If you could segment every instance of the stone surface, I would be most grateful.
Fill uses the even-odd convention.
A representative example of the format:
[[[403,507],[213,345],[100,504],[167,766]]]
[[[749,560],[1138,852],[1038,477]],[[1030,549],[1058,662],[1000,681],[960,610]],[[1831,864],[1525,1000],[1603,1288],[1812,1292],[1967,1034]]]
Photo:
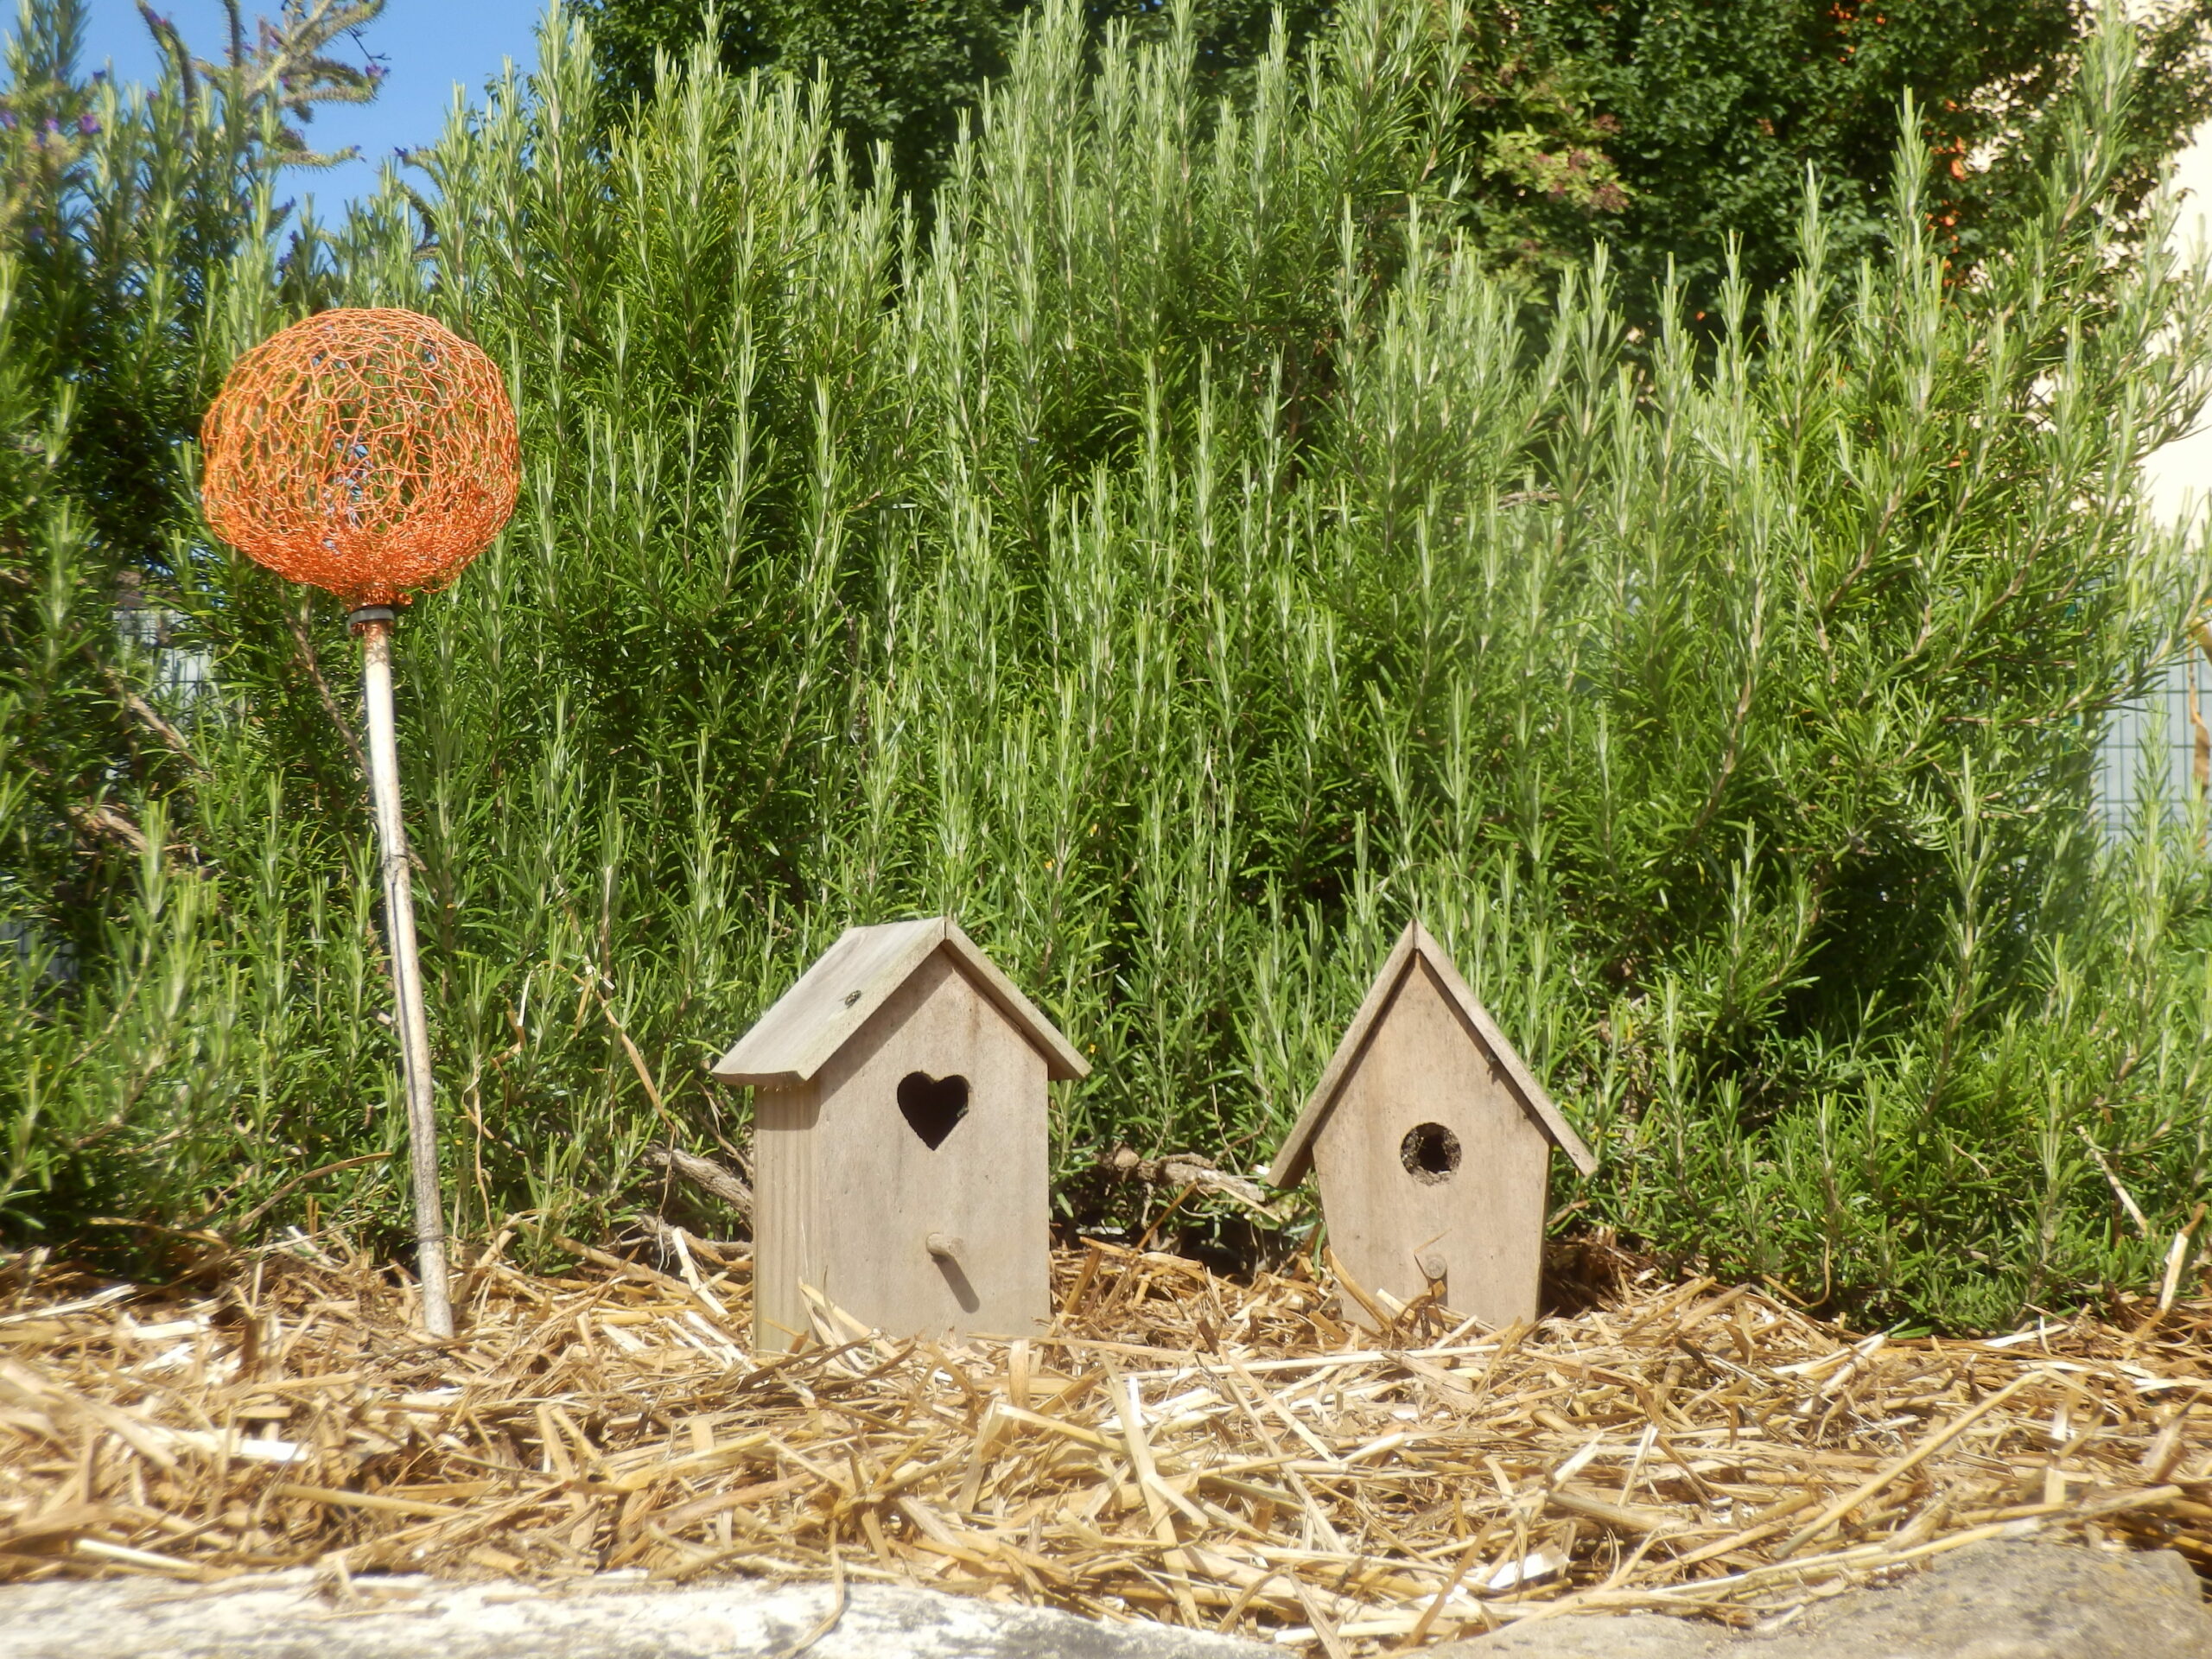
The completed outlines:
[[[51,1583],[0,1588],[0,1659],[1281,1659],[1285,1650],[1142,1624],[1098,1624],[1057,1612],[898,1586],[852,1585],[842,1616],[823,1629],[835,1600],[831,1586],[742,1580],[677,1587],[619,1577],[552,1591],[506,1584],[455,1586],[419,1579],[356,1579],[349,1591],[299,1570],[208,1587],[147,1580]],[[1710,1624],[1654,1616],[1556,1618],[1433,1649],[1426,1659],[2212,1659],[2212,1615],[2187,1564],[2173,1554],[2133,1554],[2020,1540],[1966,1548],[1893,1586],[1845,1593],[1807,1610],[1777,1630],[1735,1635]]]
[[[550,1592],[511,1585],[448,1586],[421,1579],[355,1579],[351,1604],[303,1569],[226,1586],[203,1586],[148,1581],[56,1582],[0,1589],[0,1659],[1281,1659],[1281,1650],[1143,1624],[1098,1624],[1063,1613],[898,1586],[851,1585],[843,1612],[810,1647],[805,1643],[835,1605],[832,1586],[743,1580],[689,1586],[601,1581],[587,1590]]]
[[[2026,1540],[1973,1545],[1935,1560],[1928,1570],[1887,1586],[1848,1592],[1807,1609],[1777,1630],[1735,1634],[1707,1623],[1642,1614],[1622,1618],[1567,1615],[1433,1649],[1427,1659],[2212,1659],[2212,1612],[2188,1563],[2173,1553],[2126,1554]]]

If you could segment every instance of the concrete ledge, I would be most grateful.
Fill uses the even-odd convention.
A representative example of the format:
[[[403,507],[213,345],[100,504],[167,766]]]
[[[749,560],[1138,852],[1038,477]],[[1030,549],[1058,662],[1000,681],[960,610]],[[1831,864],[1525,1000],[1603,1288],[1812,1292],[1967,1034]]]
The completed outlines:
[[[54,1582],[0,1589],[0,1659],[1282,1659],[1285,1649],[1143,1624],[1099,1624],[1059,1612],[890,1585],[851,1585],[840,1616],[830,1585],[748,1580],[677,1586],[620,1576],[543,1588],[508,1583],[457,1585],[421,1578],[357,1579],[349,1591],[303,1569],[205,1587],[149,1580]],[[1734,1634],[1709,1623],[1649,1615],[1544,1618],[1431,1650],[1430,1659],[2212,1659],[2212,1619],[2197,1580],[2181,1557],[2018,1541],[1966,1548],[1897,1585],[1846,1592],[1758,1631]]]
[[[621,1580],[543,1589],[512,1584],[452,1585],[420,1578],[356,1579],[353,1602],[325,1592],[309,1570],[297,1570],[228,1585],[185,1586],[143,1580],[49,1583],[0,1589],[0,1659],[1281,1659],[1282,1650],[1147,1624],[1102,1624],[1060,1612],[899,1586],[850,1585],[843,1613],[809,1646],[806,1642],[836,1605],[830,1585],[744,1580],[681,1586]]]
[[[2133,1553],[2031,1541],[1987,1542],[1938,1557],[1928,1570],[1889,1586],[1853,1591],[1807,1608],[1770,1630],[1735,1634],[1707,1623],[1644,1614],[1620,1618],[1568,1616],[1510,1627],[1492,1635],[1433,1649],[1428,1659],[2212,1659],[2212,1618],[2198,1580],[2184,1559],[2172,1552]]]

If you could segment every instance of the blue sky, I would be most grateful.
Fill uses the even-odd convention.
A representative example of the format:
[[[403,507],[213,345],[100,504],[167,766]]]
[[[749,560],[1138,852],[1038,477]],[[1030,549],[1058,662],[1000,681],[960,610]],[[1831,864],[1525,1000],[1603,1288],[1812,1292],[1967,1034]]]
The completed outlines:
[[[372,105],[321,106],[306,135],[313,147],[326,151],[356,145],[362,159],[329,169],[295,170],[285,180],[288,191],[315,197],[326,218],[336,213],[342,200],[373,190],[379,165],[395,149],[429,143],[442,131],[456,83],[474,103],[510,57],[525,73],[535,62],[535,29],[545,9],[544,0],[390,0],[383,17],[366,29],[349,54],[375,54],[389,69],[381,94]],[[132,0],[86,0],[90,22],[83,67],[88,71],[111,62],[119,80],[150,80],[157,71],[157,56]],[[216,57],[226,35],[220,0],[155,0],[155,10],[173,21],[199,56]],[[246,13],[275,12],[277,0],[245,0]]]

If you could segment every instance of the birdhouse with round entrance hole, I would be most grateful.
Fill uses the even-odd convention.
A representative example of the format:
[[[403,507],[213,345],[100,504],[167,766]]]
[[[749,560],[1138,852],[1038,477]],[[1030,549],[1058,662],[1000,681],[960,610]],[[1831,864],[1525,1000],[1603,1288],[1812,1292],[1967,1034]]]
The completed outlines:
[[[850,928],[712,1069],[719,1081],[754,1087],[754,1348],[787,1351],[810,1327],[807,1287],[862,1323],[894,1336],[1025,1335],[1050,1316],[1048,1083],[1085,1076],[1087,1063],[949,917]]]
[[[1408,1303],[1434,1288],[1447,1306],[1497,1325],[1536,1316],[1550,1153],[1556,1146],[1586,1175],[1596,1160],[1492,1020],[1441,947],[1415,919],[1402,932],[1278,1154],[1269,1177],[1277,1186],[1292,1186],[1314,1170],[1332,1249],[1344,1272],[1364,1290]],[[1348,1294],[1343,1312],[1358,1324],[1372,1326],[1373,1316]]]

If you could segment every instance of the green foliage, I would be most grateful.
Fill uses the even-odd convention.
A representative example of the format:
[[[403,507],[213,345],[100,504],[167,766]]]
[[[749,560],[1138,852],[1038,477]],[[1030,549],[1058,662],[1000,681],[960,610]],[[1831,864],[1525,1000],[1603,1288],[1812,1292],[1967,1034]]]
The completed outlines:
[[[1263,1162],[1407,914],[1422,914],[1604,1160],[1570,1201],[1666,1249],[1874,1312],[1991,1323],[2108,1280],[2144,1282],[2207,1178],[2212,966],[2200,818],[2107,849],[2088,832],[2088,772],[2106,715],[2145,688],[2207,595],[2202,547],[2145,520],[2137,466],[2196,411],[2212,288],[2158,252],[2118,259],[2136,38],[2117,24],[2095,39],[2022,226],[1974,285],[1949,282],[1924,194],[1934,162],[1909,143],[1880,257],[1839,262],[1815,203],[1797,271],[1764,292],[1732,278],[1708,338],[1671,307],[1654,339],[1630,340],[1600,260],[1535,325],[1465,238],[1435,157],[1457,143],[1460,73],[1482,48],[1420,0],[1359,0],[1306,65],[1278,41],[1226,111],[1203,103],[1189,35],[1093,50],[1072,7],[1050,9],[949,171],[929,227],[848,168],[828,111],[794,80],[722,74],[703,48],[655,100],[610,126],[584,31],[549,29],[533,83],[506,86],[429,154],[433,241],[395,186],[327,243],[317,279],[353,302],[429,308],[506,365],[525,430],[518,520],[460,583],[402,621],[404,757],[455,1219],[479,1233],[526,1209],[550,1232],[601,1230],[664,1199],[638,1154],[658,1138],[742,1147],[745,1107],[705,1067],[845,925],[950,908],[1096,1062],[1055,1103],[1064,1173],[1117,1139]],[[168,1227],[393,1223],[405,1184],[394,1166],[326,1167],[395,1145],[394,1065],[359,776],[330,720],[354,711],[351,648],[334,607],[181,537],[174,600],[217,655],[213,685],[171,712],[194,759],[114,783],[148,851],[109,863],[71,982],[22,952],[0,1031],[0,1203],[14,1228],[65,1230],[118,1212]],[[10,499],[9,745],[41,665],[103,625],[99,569],[51,553],[74,520]],[[9,917],[51,926],[45,849],[98,833],[28,804],[47,784],[10,750],[0,779]],[[214,362],[312,301],[247,251],[196,336]],[[2150,1218],[2140,1238],[2113,1204],[2116,1181]]]
[[[175,79],[144,96],[77,77],[83,8],[71,0],[24,0],[0,106],[0,425],[11,435],[0,457],[0,632],[7,654],[0,689],[0,731],[20,812],[1,879],[11,891],[10,920],[69,957],[99,953],[105,925],[101,900],[145,840],[115,798],[181,786],[190,766],[181,736],[147,697],[146,665],[117,649],[118,614],[138,633],[162,626],[157,592],[168,583],[198,521],[177,468],[176,446],[194,429],[221,358],[209,361],[209,340],[225,308],[245,301],[256,318],[289,301],[263,257],[273,219],[262,183],[270,132],[255,105],[184,96]]]
[[[1963,270],[2023,234],[2096,16],[2085,0],[1712,0],[1657,5],[1641,0],[1536,0],[1514,8],[1437,0],[1426,24],[1452,41],[1439,96],[1459,111],[1428,167],[1452,194],[1471,245],[1500,276],[1546,289],[1603,241],[1611,250],[1619,302],[1637,323],[1653,325],[1670,266],[1697,310],[1717,308],[1734,238],[1739,271],[1758,289],[1783,281],[1802,257],[1797,234],[1808,168],[1817,180],[1832,255],[1845,267],[1878,250],[1885,234],[1899,99],[1913,93],[1935,162],[1920,198],[1948,258]],[[722,66],[828,71],[833,118],[864,164],[877,143],[888,143],[896,177],[925,200],[944,175],[962,114],[978,106],[986,79],[1002,76],[1018,28],[1039,0],[946,0],[912,6],[873,0],[752,0],[716,12]],[[2105,141],[2117,148],[2106,211],[2139,216],[2161,164],[2212,111],[2212,0],[2165,0],[2142,13],[2143,74]],[[1183,14],[1154,0],[1093,0],[1083,9],[1094,41],[1116,26],[1154,43],[1186,27],[1197,87],[1242,99],[1268,50],[1274,7],[1262,0],[1196,0]],[[649,94],[661,59],[680,61],[706,25],[697,0],[585,0],[605,83],[623,98]],[[1336,9],[1325,0],[1295,0],[1280,8],[1294,49],[1315,35]]]
[[[184,448],[232,352],[289,310],[326,301],[310,259],[270,257],[280,219],[269,193],[276,166],[302,159],[283,118],[320,95],[313,41],[287,26],[262,34],[214,74],[175,60],[158,88],[127,91],[77,73],[85,11],[77,0],[23,0],[0,113],[0,1065],[8,1078],[0,1140],[0,1203],[16,1225],[139,1207],[150,1179],[159,1215],[189,1221],[178,1196],[219,1185],[245,1135],[268,1125],[252,1068],[288,1054],[283,940],[302,888],[270,887],[287,834],[275,823],[230,830],[222,785],[253,773],[262,746],[252,726],[206,716],[190,682],[200,645],[181,601],[202,550]],[[236,966],[273,947],[278,953],[258,1052],[242,1052],[234,1027]],[[278,908],[256,908],[207,853],[245,834],[264,843],[264,893]],[[253,79],[272,63],[289,66],[290,79]],[[366,963],[372,944],[359,937],[346,945]]]
[[[138,0],[138,9],[189,105],[213,96],[227,109],[267,116],[272,124],[264,137],[269,158],[289,166],[323,167],[355,157],[357,147],[323,155],[308,148],[303,130],[320,105],[369,103],[376,97],[385,70],[376,60],[358,67],[332,54],[331,48],[343,36],[355,38],[382,15],[386,0],[283,0],[276,19],[257,18],[250,29],[239,0],[222,0],[227,28],[224,54],[215,61],[194,55],[174,22],[156,13],[147,0]]]
[[[976,106],[987,79],[1003,74],[1023,0],[748,0],[710,9],[697,0],[590,0],[586,8],[602,66],[609,118],[621,119],[627,100],[651,99],[663,67],[688,59],[692,43],[711,29],[721,67],[733,74],[781,69],[804,79],[826,76],[837,121],[865,167],[880,145],[888,150],[896,175],[924,190],[942,175],[957,137],[961,115]]]
[[[1878,250],[1886,237],[1899,99],[1916,97],[1923,140],[1935,154],[1919,201],[1942,252],[1963,270],[2033,232],[2039,181],[2052,162],[2094,35],[2096,9],[2078,0],[1704,0],[1658,5],[1644,0],[1542,0],[1515,14],[1521,51],[1567,79],[1607,129],[1599,145],[1617,166],[1626,200],[1568,245],[1580,254],[1593,230],[1612,248],[1627,302],[1642,310],[1674,267],[1699,306],[1717,306],[1732,237],[1740,241],[1739,269],[1758,288],[1783,280],[1802,257],[1797,230],[1808,167],[1816,179],[1832,254],[1847,264]],[[2140,213],[2162,164],[2212,111],[2212,60],[2206,54],[2212,10],[2203,0],[2175,0],[2142,11],[2142,69],[2130,99],[2102,137],[2113,148],[2104,211],[2120,219]]]
[[[652,98],[664,66],[687,62],[695,41],[709,38],[725,73],[780,70],[802,79],[827,79],[830,116],[861,179],[870,178],[880,146],[901,187],[925,205],[946,175],[963,119],[974,120],[989,81],[1004,78],[1033,0],[582,0],[576,9],[589,28],[610,122],[625,118],[630,101]],[[1208,90],[1234,95],[1248,91],[1251,73],[1268,51],[1274,13],[1282,11],[1294,41],[1309,39],[1328,12],[1327,0],[1191,0],[1186,24],[1154,0],[1088,0],[1082,9],[1094,40],[1112,29],[1154,41],[1186,26],[1196,78]]]

